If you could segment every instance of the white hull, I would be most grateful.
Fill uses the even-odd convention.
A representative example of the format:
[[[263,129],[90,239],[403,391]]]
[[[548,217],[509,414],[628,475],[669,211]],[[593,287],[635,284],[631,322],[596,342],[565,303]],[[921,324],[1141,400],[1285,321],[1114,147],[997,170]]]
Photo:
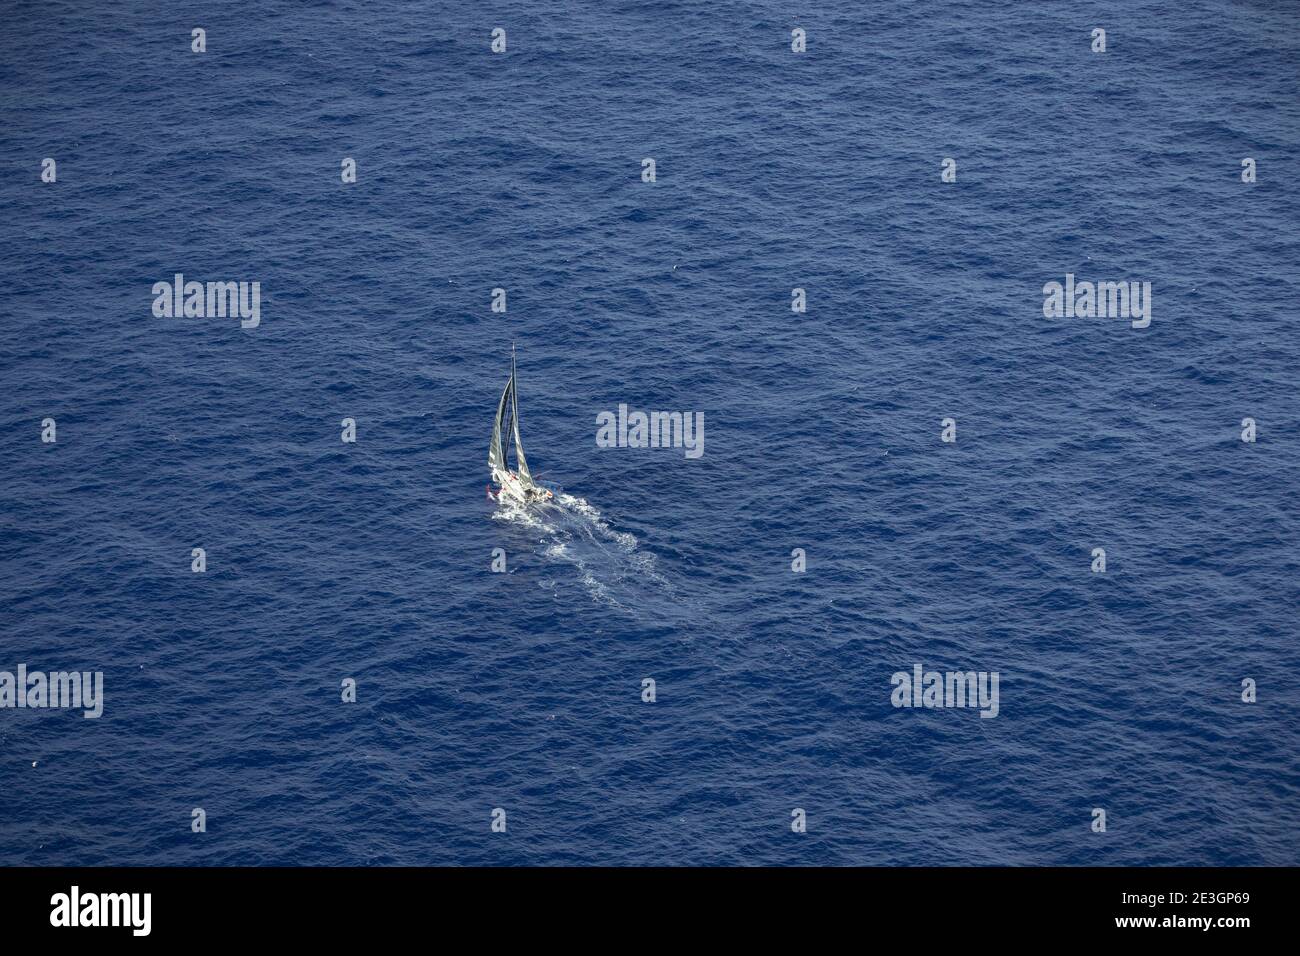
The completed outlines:
[[[525,488],[513,472],[505,472],[495,468],[492,476],[493,480],[498,486],[498,500],[512,501],[521,504],[553,498],[551,491],[536,486],[530,490]]]

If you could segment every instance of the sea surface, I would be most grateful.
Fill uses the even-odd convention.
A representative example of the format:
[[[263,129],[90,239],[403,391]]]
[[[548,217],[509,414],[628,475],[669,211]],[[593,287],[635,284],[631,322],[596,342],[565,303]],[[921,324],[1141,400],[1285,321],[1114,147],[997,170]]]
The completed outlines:
[[[1294,3],[529,2],[105,3],[12,2],[0,22],[0,669],[103,671],[104,713],[0,708],[0,864],[1300,865],[1300,193],[1300,16]],[[549,508],[500,509],[485,497],[487,445],[515,343],[523,436],[532,466],[565,490]],[[894,708],[890,675],[916,666],[999,673],[1000,710]],[[596,416],[619,408],[704,413],[705,451],[596,447]],[[1043,285],[1076,279],[1151,282],[1152,321],[1043,317]],[[260,321],[153,316],[153,284],[186,279],[260,282]]]

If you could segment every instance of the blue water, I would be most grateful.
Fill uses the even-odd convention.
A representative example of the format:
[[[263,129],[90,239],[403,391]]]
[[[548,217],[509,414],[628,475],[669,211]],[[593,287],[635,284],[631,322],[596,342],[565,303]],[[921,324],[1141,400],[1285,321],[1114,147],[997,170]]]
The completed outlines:
[[[105,711],[0,710],[0,864],[1300,864],[1300,516],[1298,505],[1300,34],[1293,5],[1266,3],[711,3],[53,3],[14,3],[0,24],[1,319],[0,668],[102,670]],[[516,341],[524,440],[533,466],[566,488],[562,505],[523,515],[485,499],[487,436]],[[1044,319],[1042,285],[1065,277],[1152,282],[1152,325],[1141,331],[1118,319]],[[595,415],[618,406],[705,413],[705,452],[595,447]],[[261,322],[153,317],[151,286],[173,276],[261,282]],[[1000,673],[1000,711],[894,709],[890,676],[914,666]],[[489,52],[492,27],[507,28],[507,53]],[[808,53],[790,52],[792,27],[808,30]],[[192,27],[207,29],[207,53],[190,53]],[[492,288],[508,289],[508,312],[490,312]],[[342,157],[357,159],[358,182],[340,182]],[[1107,28],[1107,53],[1089,51],[1094,26]],[[1238,439],[1245,416],[1259,422],[1255,445]],[[807,289],[807,314],[790,311],[792,288]],[[958,160],[958,182],[939,181],[944,157]],[[340,441],[342,418],[356,418],[358,442]],[[57,159],[57,183],[39,181],[45,156]],[[1245,156],[1258,160],[1258,183],[1239,178]],[[206,548],[207,572],[191,572],[191,548]],[[1090,572],[1092,548],[1106,548],[1107,572]],[[39,440],[44,417],[57,420],[57,443]],[[492,549],[504,549],[509,573],[491,573]]]

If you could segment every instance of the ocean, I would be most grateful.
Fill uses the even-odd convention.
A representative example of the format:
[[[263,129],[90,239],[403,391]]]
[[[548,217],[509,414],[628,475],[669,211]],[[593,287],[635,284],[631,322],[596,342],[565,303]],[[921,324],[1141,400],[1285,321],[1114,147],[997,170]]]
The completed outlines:
[[[39,865],[1300,865],[1300,509],[1300,341],[1292,332],[1300,299],[1300,32],[1286,3],[645,3],[12,3],[0,26],[0,371],[0,670],[103,672],[102,717],[71,708],[0,708],[0,863]],[[547,507],[501,508],[486,498],[488,441],[515,345],[522,435],[532,468],[564,489]],[[703,415],[703,450],[598,446],[597,418],[620,407]],[[999,675],[996,717],[974,708],[896,707],[894,675],[916,668]],[[186,281],[259,283],[259,320],[154,314],[155,284]],[[1150,325],[1119,317],[1045,316],[1045,284],[1149,282]]]

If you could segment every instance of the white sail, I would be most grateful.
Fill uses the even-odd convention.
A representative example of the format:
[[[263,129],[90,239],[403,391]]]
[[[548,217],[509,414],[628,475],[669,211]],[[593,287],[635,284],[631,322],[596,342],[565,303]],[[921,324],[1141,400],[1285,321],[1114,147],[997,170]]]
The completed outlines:
[[[514,381],[512,374],[505,387],[498,405],[489,451],[489,466],[492,473],[506,470],[506,450],[503,443],[504,436],[508,433],[503,430],[503,420],[509,409],[513,393]]]

